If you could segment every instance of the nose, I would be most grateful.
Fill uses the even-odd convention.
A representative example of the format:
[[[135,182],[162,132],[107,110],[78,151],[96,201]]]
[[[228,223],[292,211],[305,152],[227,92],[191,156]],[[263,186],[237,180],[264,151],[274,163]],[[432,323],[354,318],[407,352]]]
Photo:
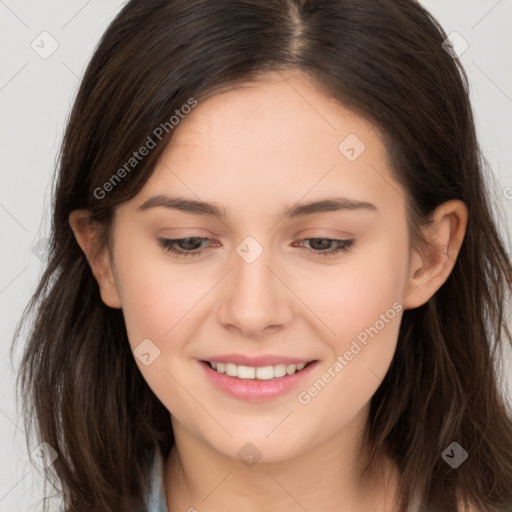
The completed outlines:
[[[273,258],[271,249],[264,249],[254,261],[243,252],[242,247],[239,252],[234,252],[231,262],[234,268],[229,274],[220,289],[219,304],[217,311],[219,322],[227,329],[234,331],[245,338],[257,338],[283,328],[290,323],[293,316],[293,294],[286,285],[287,277],[275,258]],[[249,253],[256,248],[249,246]]]

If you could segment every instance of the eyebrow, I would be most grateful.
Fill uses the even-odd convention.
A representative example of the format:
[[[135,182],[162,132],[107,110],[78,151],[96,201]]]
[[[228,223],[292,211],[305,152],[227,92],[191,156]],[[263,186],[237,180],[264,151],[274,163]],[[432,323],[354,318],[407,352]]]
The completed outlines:
[[[343,210],[360,210],[377,211],[377,207],[373,203],[346,198],[327,198],[321,200],[287,206],[281,214],[283,218],[294,218],[321,213],[338,211]],[[171,197],[164,195],[155,195],[146,200],[138,209],[144,211],[156,207],[162,207],[178,210],[187,213],[206,216],[214,216],[222,219],[226,219],[226,213],[217,206],[211,203],[178,197]]]

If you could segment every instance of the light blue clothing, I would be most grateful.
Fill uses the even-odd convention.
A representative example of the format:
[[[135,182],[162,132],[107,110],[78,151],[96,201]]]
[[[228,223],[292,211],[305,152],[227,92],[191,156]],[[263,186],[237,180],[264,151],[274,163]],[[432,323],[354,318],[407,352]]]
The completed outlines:
[[[149,491],[145,498],[148,505],[147,509],[140,512],[169,512],[166,503],[164,481],[163,477],[164,475],[164,466],[165,462],[161,451],[157,450],[153,456],[153,463],[150,478],[150,484]]]

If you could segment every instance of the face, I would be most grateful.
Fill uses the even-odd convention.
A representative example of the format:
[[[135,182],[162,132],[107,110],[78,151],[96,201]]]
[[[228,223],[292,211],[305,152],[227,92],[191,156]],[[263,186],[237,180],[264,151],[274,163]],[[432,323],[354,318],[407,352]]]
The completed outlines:
[[[287,460],[343,433],[363,413],[387,371],[394,354],[407,286],[409,247],[404,194],[391,175],[384,146],[372,125],[344,108],[315,88],[303,75],[295,74],[228,90],[200,102],[180,123],[149,181],[136,197],[120,206],[115,213],[111,267],[136,363],[154,393],[170,412],[174,423],[221,453],[234,458],[245,443],[252,442],[261,453],[262,461]],[[190,211],[172,199],[206,202],[219,209],[216,216],[204,208]],[[332,200],[308,209],[301,205]],[[207,361],[218,363],[216,372]]]

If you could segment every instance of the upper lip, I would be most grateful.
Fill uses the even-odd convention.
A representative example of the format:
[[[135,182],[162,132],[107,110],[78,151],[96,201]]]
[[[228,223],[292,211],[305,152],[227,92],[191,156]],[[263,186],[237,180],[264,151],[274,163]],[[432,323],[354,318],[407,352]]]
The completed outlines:
[[[204,358],[203,361],[226,363],[232,363],[238,365],[253,367],[257,367],[272,366],[280,364],[295,364],[308,363],[314,361],[314,359],[309,359],[294,357],[268,354],[268,355],[251,356],[239,354],[224,354]]]

